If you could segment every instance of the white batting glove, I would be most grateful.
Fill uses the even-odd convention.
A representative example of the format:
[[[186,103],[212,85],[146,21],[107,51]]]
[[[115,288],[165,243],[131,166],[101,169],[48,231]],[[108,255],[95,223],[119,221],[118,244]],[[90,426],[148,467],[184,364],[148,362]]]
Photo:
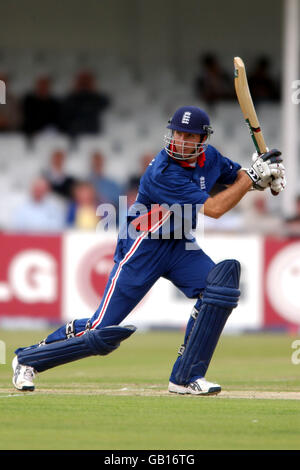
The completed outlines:
[[[278,170],[273,172],[273,176],[271,177],[270,181],[262,181],[258,183],[257,182],[256,189],[260,190],[264,190],[268,187],[270,187],[272,191],[278,193],[282,191],[283,191],[286,186],[285,169],[284,165],[281,163],[272,163],[268,166],[273,168],[271,169],[276,170]],[[259,156],[258,155],[256,151],[252,156],[252,161],[255,162]],[[274,173],[276,173],[276,177],[275,175]]]
[[[269,163],[269,161],[264,161],[260,156],[254,163],[247,171],[248,176],[252,179],[253,183],[257,183],[262,182],[269,181],[272,176],[276,177],[280,176],[280,168],[278,167],[279,163]]]
[[[266,163],[269,163],[270,168],[272,168],[272,170],[279,170],[276,177],[284,177],[285,175],[285,168],[283,164],[281,163],[271,163],[271,160],[267,160]],[[252,154],[252,161],[254,164],[259,157],[258,153],[256,152]],[[274,174],[273,173],[273,178],[275,178]],[[267,147],[267,151],[269,152],[269,150]]]
[[[273,172],[273,176],[266,180],[258,182],[255,186],[255,189],[263,191],[270,186],[271,190],[277,193],[283,191],[286,186],[285,169],[284,165],[281,163],[270,163],[270,167],[274,170],[278,170]],[[252,161],[255,162],[259,157],[256,151],[252,156]],[[278,174],[275,177],[274,173]]]
[[[263,181],[264,180],[261,180],[258,182],[254,184],[253,183],[253,188],[260,191],[264,191],[266,188],[270,187],[270,185],[272,181],[272,177],[270,175],[270,177]]]
[[[285,176],[285,171],[282,171],[281,176],[278,177],[272,180],[271,184],[270,182],[270,187],[274,192],[278,193],[284,190],[286,186],[287,182]]]
[[[255,154],[251,157],[254,161],[253,165],[248,169],[246,169],[246,172],[252,181],[254,189],[263,190],[270,185],[273,179],[281,176],[281,173],[284,167],[281,167],[282,158],[280,156],[281,152],[276,149],[274,149],[259,156]]]
[[[254,163],[259,157],[258,153],[256,152],[255,151],[252,155],[252,162]],[[269,148],[267,147],[266,146],[267,152],[269,152]]]

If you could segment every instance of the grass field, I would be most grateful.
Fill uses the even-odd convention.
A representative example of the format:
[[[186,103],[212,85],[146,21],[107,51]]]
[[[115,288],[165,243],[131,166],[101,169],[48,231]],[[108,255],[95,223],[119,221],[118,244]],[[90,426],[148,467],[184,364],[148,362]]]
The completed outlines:
[[[11,361],[15,347],[29,345],[42,339],[48,332],[9,332],[0,330],[0,339],[6,343],[6,364],[0,366],[0,449],[77,449],[142,450],[261,449],[300,449],[300,366],[291,363],[293,337],[282,335],[266,335],[222,336],[206,378],[222,384],[223,392],[214,397],[177,396],[166,391],[170,370],[183,334],[175,332],[160,332],[136,333],[111,355],[104,357],[94,357],[44,372],[36,380],[36,392],[24,394],[16,391],[11,384]]]

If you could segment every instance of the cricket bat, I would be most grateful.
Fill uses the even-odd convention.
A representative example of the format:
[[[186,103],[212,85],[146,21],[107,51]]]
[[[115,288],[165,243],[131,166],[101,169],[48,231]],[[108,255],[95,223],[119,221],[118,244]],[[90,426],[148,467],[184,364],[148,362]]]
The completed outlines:
[[[245,121],[247,125],[256,150],[259,155],[268,151],[263,135],[253,102],[249,89],[245,66],[243,60],[239,57],[234,57],[234,81],[235,89],[239,104],[243,114]],[[278,195],[279,193],[271,190],[273,195]]]

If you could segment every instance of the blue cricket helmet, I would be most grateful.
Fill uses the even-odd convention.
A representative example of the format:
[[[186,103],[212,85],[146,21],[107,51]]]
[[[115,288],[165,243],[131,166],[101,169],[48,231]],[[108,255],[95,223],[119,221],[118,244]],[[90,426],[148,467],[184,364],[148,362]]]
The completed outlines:
[[[166,135],[164,138],[165,145],[165,149],[168,155],[177,160],[190,160],[200,156],[200,155],[204,153],[208,146],[207,142],[210,136],[213,132],[207,113],[201,109],[195,106],[183,106],[176,110],[173,116],[169,121],[168,129],[170,129],[170,135]],[[184,132],[192,134],[199,134],[201,138],[199,143],[192,141],[179,142],[179,139],[175,139],[173,135],[174,131]]]
[[[175,130],[183,132],[187,132],[195,134],[207,135],[208,136],[213,133],[209,118],[206,112],[199,108],[195,106],[183,106],[176,110],[173,116],[169,121],[168,129]]]

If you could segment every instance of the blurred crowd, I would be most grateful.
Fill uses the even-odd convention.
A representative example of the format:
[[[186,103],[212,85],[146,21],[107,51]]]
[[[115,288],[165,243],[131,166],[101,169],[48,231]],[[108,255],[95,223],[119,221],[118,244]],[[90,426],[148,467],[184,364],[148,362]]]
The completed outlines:
[[[26,136],[31,137],[46,130],[51,130],[63,133],[73,138],[83,134],[88,135],[93,135],[101,133],[101,115],[109,106],[111,102],[110,98],[104,93],[97,88],[94,74],[91,71],[83,70],[75,77],[72,90],[64,96],[59,98],[52,92],[52,81],[50,76],[39,76],[36,80],[33,89],[21,97],[17,97],[11,92],[10,87],[9,77],[4,74],[0,75],[0,79],[6,83],[6,105],[0,107],[0,132],[23,132]]]
[[[227,101],[236,99],[232,78],[223,68],[217,56],[213,54],[207,54],[199,56],[199,70],[194,83],[196,96],[209,107],[221,101]],[[248,80],[249,86],[253,100],[256,105],[266,102],[275,102],[280,100],[280,83],[274,77],[272,73],[272,65],[270,59],[265,56],[261,56],[256,61],[253,68],[249,72]]]
[[[111,155],[103,155],[102,150],[96,150],[90,154],[87,162],[88,174],[79,179],[67,170],[68,151],[57,147],[51,154],[46,168],[35,177],[31,183],[27,196],[12,213],[9,229],[18,232],[59,232],[69,228],[94,230],[100,220],[96,210],[100,203],[109,203],[116,208],[117,226],[119,222],[119,196],[126,195],[128,207],[136,198],[140,178],[155,154],[151,151],[140,155],[140,167],[132,168],[131,176],[122,184],[112,177],[108,177],[105,171],[105,162]],[[6,83],[6,106],[0,106],[0,134],[21,133],[30,139],[41,133],[48,132],[63,134],[72,140],[80,136],[101,136],[103,114],[112,106],[113,100],[96,85],[95,77],[91,71],[82,70],[74,77],[73,88],[63,96],[58,97],[53,93],[51,77],[46,75],[38,77],[32,90],[17,98],[10,90],[9,77],[0,73],[0,79]],[[245,232],[258,231],[268,233],[282,233],[296,236],[300,234],[300,195],[297,202],[297,212],[292,219],[283,221],[276,206],[270,208],[269,197],[264,193],[253,192],[234,209],[217,221],[210,219],[205,220],[205,228],[209,231]],[[222,67],[217,57],[211,53],[199,56],[199,69],[195,76],[193,93],[194,97],[210,109],[217,103],[236,99],[232,79]],[[280,99],[280,85],[272,75],[271,61],[266,57],[259,57],[249,74],[249,86],[255,103],[276,102]]]
[[[127,208],[133,203],[137,195],[140,178],[155,155],[151,153],[147,153],[141,156],[141,165],[123,185],[106,176],[104,169],[105,163],[104,157],[99,150],[90,154],[88,177],[83,179],[76,178],[66,170],[67,152],[58,148],[52,154],[47,168],[33,179],[26,198],[13,212],[9,229],[15,232],[24,233],[51,233],[60,232],[68,229],[91,230],[96,230],[100,218],[97,214],[97,209],[100,204],[110,204],[115,210],[115,218],[116,228],[119,224],[119,217],[124,217],[124,207],[119,207],[119,196],[126,196]],[[268,190],[263,192],[257,191],[252,191],[233,209],[217,220],[205,217],[204,222],[205,232],[248,233],[278,234],[283,236],[300,237],[300,194],[297,200],[297,212],[289,220],[284,220],[276,205],[272,207],[273,198]],[[217,187],[211,194],[226,189]]]
[[[10,230],[24,233],[28,232],[49,233],[58,232],[68,229],[95,230],[100,219],[97,215],[97,209],[100,204],[110,204],[115,211],[115,221],[118,226],[121,207],[119,209],[119,196],[126,196],[128,206],[133,203],[137,195],[140,177],[154,156],[153,154],[144,154],[141,159],[143,167],[140,174],[133,172],[132,177],[123,185],[106,176],[104,170],[104,157],[99,150],[91,154],[89,162],[89,177],[81,179],[75,177],[66,170],[67,152],[61,149],[57,149],[51,155],[48,167],[32,181],[27,197],[15,210],[11,218]]]
[[[76,137],[80,135],[99,135],[102,130],[102,114],[113,104],[110,96],[101,90],[95,76],[91,70],[81,70],[73,79],[72,89],[63,96],[58,97],[53,91],[53,79],[48,75],[43,75],[38,77],[33,85],[33,89],[29,91],[23,96],[15,96],[10,89],[10,77],[4,73],[0,73],[0,79],[6,83],[6,105],[0,108],[0,132],[13,132],[20,131],[29,137],[46,130],[52,130],[60,132],[72,137]],[[216,55],[208,53],[199,57],[193,87],[194,97],[209,107],[217,103],[236,99],[232,77],[225,71]],[[248,72],[249,87],[255,104],[271,101],[275,102],[280,99],[280,82],[273,76],[271,60],[266,55],[257,58],[253,66]]]

